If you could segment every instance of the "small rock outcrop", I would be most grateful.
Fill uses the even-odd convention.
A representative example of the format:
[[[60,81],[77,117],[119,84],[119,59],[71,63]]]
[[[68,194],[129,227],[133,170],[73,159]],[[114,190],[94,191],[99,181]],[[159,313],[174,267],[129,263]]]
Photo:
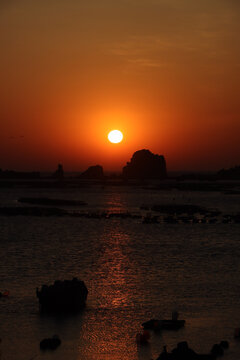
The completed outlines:
[[[65,281],[56,280],[53,285],[47,286],[48,285],[43,285],[40,291],[36,288],[36,294],[39,300],[40,310],[46,312],[68,312],[77,311],[83,309],[85,305],[87,298],[88,291],[86,286],[84,282],[75,278],[71,280],[63,280]]]
[[[127,179],[164,179],[167,177],[166,162],[164,156],[162,155],[153,154],[151,151],[144,149],[135,152],[131,159],[123,169],[123,177]]]
[[[64,173],[63,166],[62,164],[58,164],[58,167],[56,171],[54,172],[53,177],[54,178],[55,178],[60,180],[64,178]]]
[[[40,349],[43,350],[54,350],[59,346],[61,345],[61,341],[59,337],[56,335],[55,335],[51,338],[47,338],[43,339],[40,343]]]
[[[227,169],[221,169],[217,174],[218,179],[229,180],[239,180],[240,178],[240,165]]]
[[[104,177],[103,167],[99,165],[94,165],[96,166],[91,166],[85,171],[80,175],[80,178],[85,179],[93,179],[91,180],[97,179],[95,180],[103,179]]]

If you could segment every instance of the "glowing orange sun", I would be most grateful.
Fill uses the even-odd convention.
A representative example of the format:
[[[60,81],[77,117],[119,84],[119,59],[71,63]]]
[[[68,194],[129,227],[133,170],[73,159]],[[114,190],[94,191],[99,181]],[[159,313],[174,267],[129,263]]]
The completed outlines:
[[[120,143],[122,141],[123,137],[123,135],[121,131],[117,130],[113,130],[109,132],[108,136],[108,140],[112,143]]]

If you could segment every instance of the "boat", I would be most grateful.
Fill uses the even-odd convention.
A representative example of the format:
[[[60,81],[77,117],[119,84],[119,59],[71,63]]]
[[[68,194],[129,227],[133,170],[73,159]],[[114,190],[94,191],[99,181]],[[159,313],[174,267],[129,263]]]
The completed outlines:
[[[164,319],[160,320],[156,319],[152,319],[148,321],[143,323],[142,326],[145,328],[143,329],[157,330],[155,331],[164,329],[167,330],[177,330],[185,326],[185,320],[178,320],[178,314],[177,312],[173,312],[172,315],[172,319]]]
[[[171,330],[177,330],[183,327],[184,327],[185,323],[185,320],[175,320],[169,319],[171,320],[161,320],[161,327],[162,329]]]

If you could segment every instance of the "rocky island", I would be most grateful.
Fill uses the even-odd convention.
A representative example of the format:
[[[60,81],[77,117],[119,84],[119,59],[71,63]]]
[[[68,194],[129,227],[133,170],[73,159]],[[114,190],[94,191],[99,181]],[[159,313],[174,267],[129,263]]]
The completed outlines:
[[[56,280],[52,286],[43,285],[40,291],[37,287],[36,294],[39,300],[40,310],[46,312],[67,312],[78,311],[84,308],[87,298],[88,291],[86,286],[84,282],[76,278],[71,279],[73,280],[63,280],[65,281]]]
[[[131,159],[123,169],[122,174],[125,179],[163,179],[167,178],[166,162],[163,155],[153,154],[151,151],[144,149],[135,152]]]

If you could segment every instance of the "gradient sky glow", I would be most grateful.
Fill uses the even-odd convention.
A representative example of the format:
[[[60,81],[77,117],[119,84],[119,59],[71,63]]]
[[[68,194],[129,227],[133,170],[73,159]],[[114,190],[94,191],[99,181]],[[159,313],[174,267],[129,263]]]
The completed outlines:
[[[156,153],[165,154],[169,170],[215,170],[240,164],[240,148],[239,144],[240,124],[240,0],[121,0],[117,2],[110,0],[0,0],[0,43],[1,47],[0,66],[0,168],[24,170],[53,170],[60,161],[66,170],[83,170],[90,165],[101,164],[106,169],[119,169],[128,161],[135,150],[147,148]],[[107,139],[107,133],[113,129],[120,129],[124,135],[123,143],[113,145]]]

